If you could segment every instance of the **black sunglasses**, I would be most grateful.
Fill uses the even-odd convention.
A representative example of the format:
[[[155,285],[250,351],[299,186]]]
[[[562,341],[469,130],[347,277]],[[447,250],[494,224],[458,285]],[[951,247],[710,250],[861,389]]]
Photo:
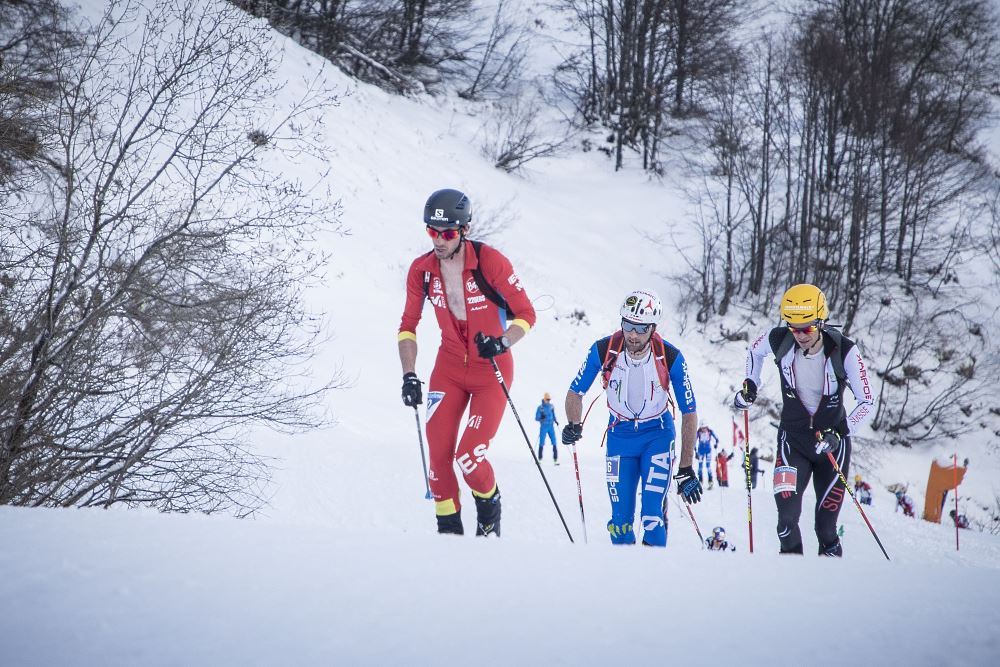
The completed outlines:
[[[651,323],[644,324],[636,323],[623,319],[621,325],[623,331],[628,332],[635,332],[641,334],[645,334],[649,332],[654,325]]]

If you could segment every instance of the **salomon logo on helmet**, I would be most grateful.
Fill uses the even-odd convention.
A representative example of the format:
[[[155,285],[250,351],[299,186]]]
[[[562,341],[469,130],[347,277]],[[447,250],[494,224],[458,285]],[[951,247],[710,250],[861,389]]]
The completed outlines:
[[[442,189],[431,194],[424,207],[424,223],[439,228],[453,228],[467,226],[471,221],[471,202],[465,194],[457,190],[451,189]]]

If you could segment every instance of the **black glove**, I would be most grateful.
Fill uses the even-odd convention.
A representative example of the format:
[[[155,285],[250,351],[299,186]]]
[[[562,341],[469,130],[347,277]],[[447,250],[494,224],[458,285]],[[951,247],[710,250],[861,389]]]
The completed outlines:
[[[508,347],[504,342],[504,337],[497,337],[484,335],[480,332],[476,336],[475,340],[480,357],[487,359],[500,355],[507,351]]]
[[[563,445],[572,445],[579,441],[582,437],[582,423],[574,423],[570,422],[563,429],[561,438]]]
[[[828,453],[836,455],[841,445],[841,436],[833,429],[827,429],[816,432],[817,443],[816,450],[817,455],[821,455]]]
[[[751,379],[747,378],[744,382],[741,390],[737,392],[734,398],[734,407],[738,410],[746,410],[755,400],[757,396],[757,386]]]
[[[678,494],[682,496],[687,503],[696,503],[700,501],[702,492],[702,487],[695,474],[692,466],[680,467],[674,478],[677,482]]]
[[[421,382],[413,371],[403,375],[402,398],[405,406],[412,407],[422,404],[422,393]]]

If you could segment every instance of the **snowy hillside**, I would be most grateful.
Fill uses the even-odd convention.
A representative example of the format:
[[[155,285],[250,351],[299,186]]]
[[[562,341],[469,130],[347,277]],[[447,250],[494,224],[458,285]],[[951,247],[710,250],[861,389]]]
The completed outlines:
[[[544,392],[550,392],[563,422],[562,398],[591,341],[613,331],[621,298],[635,287],[653,288],[671,305],[684,298],[669,278],[684,262],[646,237],[672,233],[681,247],[691,240],[674,174],[658,182],[635,170],[613,173],[601,152],[577,152],[532,163],[521,177],[494,170],[480,154],[485,122],[480,109],[455,97],[401,98],[353,81],[327,66],[326,77],[343,93],[340,106],[326,118],[325,163],[305,161],[294,167],[304,181],[328,172],[322,186],[341,199],[348,235],[328,240],[333,256],[321,287],[310,292],[311,307],[326,314],[331,341],[321,352],[318,376],[339,368],[351,385],[330,395],[327,406],[338,422],[328,430],[295,435],[256,433],[258,449],[276,460],[272,503],[251,520],[128,511],[1,509],[0,665],[565,664],[631,663],[844,665],[845,661],[899,665],[988,665],[999,661],[1000,538],[966,530],[956,553],[953,530],[896,514],[887,483],[906,482],[919,508],[930,459],[954,452],[974,459],[962,490],[987,501],[1000,491],[996,454],[977,441],[941,444],[929,450],[888,451],[868,432],[855,450],[855,466],[878,488],[868,515],[892,560],[887,562],[852,503],[842,509],[844,560],[817,559],[808,491],[802,521],[806,557],[779,557],[769,478],[752,493],[755,554],[748,554],[747,495],[740,485],[709,491],[693,510],[702,534],[724,525],[737,552],[706,553],[685,510],[671,500],[667,550],[611,547],[604,528],[609,515],[600,424],[607,414],[599,400],[578,448],[588,542],[584,542],[573,465],[565,447],[558,467],[546,458],[542,467],[576,542],[570,545],[510,409],[489,452],[503,496],[503,540],[489,542],[471,537],[472,512],[465,511],[466,537],[438,537],[425,491],[412,411],[401,405],[396,333],[403,304],[404,272],[414,257],[430,248],[421,219],[423,202],[432,190],[454,186],[471,196],[476,220],[506,220],[488,239],[510,257],[538,311],[537,327],[517,346],[513,400],[534,442],[534,410]],[[668,312],[659,329],[689,360],[700,415],[730,449],[731,395],[743,376],[744,343],[724,343]],[[283,73],[292,93],[303,75],[324,68],[319,59],[277,35],[286,47]],[[427,380],[440,336],[428,310],[418,332],[418,375]],[[771,448],[776,431],[764,417],[751,424],[751,445]],[[765,391],[778,397],[773,367]],[[738,458],[729,473],[739,478]]]

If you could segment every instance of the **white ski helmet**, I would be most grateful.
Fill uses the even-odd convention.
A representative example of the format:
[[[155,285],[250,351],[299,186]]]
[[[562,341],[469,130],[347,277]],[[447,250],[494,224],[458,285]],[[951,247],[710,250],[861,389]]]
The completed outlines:
[[[624,300],[620,309],[620,314],[623,319],[640,324],[657,324],[662,314],[662,304],[656,293],[650,290],[634,290]]]

